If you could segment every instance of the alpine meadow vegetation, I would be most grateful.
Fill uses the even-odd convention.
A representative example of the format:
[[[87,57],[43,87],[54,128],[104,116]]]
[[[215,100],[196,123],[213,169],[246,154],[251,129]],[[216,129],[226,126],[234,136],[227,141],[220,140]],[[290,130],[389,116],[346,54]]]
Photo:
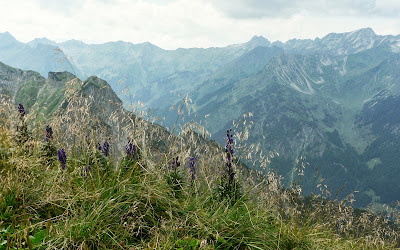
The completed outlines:
[[[208,139],[208,134],[199,124],[188,122],[182,126],[175,124],[172,133],[121,108],[118,112],[126,114],[123,119],[116,114],[110,116],[121,125],[119,138],[111,138],[106,127],[93,113],[93,99],[78,94],[78,88],[73,79],[68,86],[68,101],[61,106],[58,113],[48,118],[42,118],[32,109],[27,111],[21,103],[16,105],[6,96],[1,96],[0,119],[0,249],[392,249],[400,247],[399,227],[400,217],[396,208],[381,214],[352,207],[352,194],[343,200],[330,197],[328,191],[304,197],[301,192],[301,164],[290,188],[283,186],[281,177],[269,167],[270,158],[274,156],[274,152],[265,154],[259,150],[257,145],[246,145],[250,123],[245,120],[253,115],[246,114],[243,121],[227,128],[225,148]],[[247,167],[251,164],[257,164],[263,171],[253,171]],[[321,180],[317,187],[328,190]],[[183,99],[181,108],[186,106],[187,99]]]

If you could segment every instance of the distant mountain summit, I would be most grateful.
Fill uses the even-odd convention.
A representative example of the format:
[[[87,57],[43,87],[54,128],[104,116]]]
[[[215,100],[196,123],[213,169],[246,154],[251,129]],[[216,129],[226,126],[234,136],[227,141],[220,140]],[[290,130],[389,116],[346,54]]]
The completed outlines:
[[[28,45],[32,47],[36,47],[40,44],[42,45],[46,45],[57,46],[57,43],[53,41],[46,38],[35,38],[35,39],[27,43]]]
[[[250,41],[246,43],[246,46],[250,49],[252,49],[258,47],[269,47],[271,44],[271,42],[267,39],[262,36],[253,36]]]
[[[395,37],[393,36],[382,36],[376,35],[374,31],[370,28],[366,28],[350,32],[342,33],[331,33],[322,38],[317,38],[314,40],[308,39],[304,40],[292,39],[281,45],[286,51],[291,51],[291,52],[304,54],[305,53],[328,53],[332,55],[345,55],[352,54],[376,47],[384,48],[390,50],[397,50],[398,46],[398,41],[400,40],[400,36]]]
[[[20,43],[8,32],[3,32],[5,33],[0,33],[0,39],[1,43],[0,44],[0,48],[1,50],[5,50],[9,48],[11,48]]]

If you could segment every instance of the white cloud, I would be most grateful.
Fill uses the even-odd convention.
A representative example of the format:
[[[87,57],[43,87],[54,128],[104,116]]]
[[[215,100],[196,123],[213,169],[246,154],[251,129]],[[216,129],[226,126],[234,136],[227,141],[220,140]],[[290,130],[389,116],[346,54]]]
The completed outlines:
[[[33,1],[38,3],[41,9],[50,10],[64,15],[71,14],[77,9],[80,8],[81,2],[80,0],[56,0],[58,1],[52,0],[33,0]]]
[[[303,14],[311,16],[324,16],[328,15],[333,16],[374,16],[376,17],[399,16],[400,10],[400,6],[397,0],[319,0],[263,0],[211,0],[212,4],[226,15],[233,18],[243,19],[260,18],[265,17],[288,18],[297,14]]]
[[[399,7],[396,0],[355,0],[351,1],[339,0],[334,1],[326,0],[305,0],[301,1],[289,0],[284,1],[276,0],[267,1],[261,0],[135,0],[34,0],[30,1],[20,0],[0,0],[0,32],[8,31],[19,40],[26,42],[38,37],[46,37],[53,40],[60,41],[75,39],[93,43],[121,40],[137,43],[148,41],[163,48],[223,46],[234,43],[246,42],[254,35],[263,35],[272,41],[277,40],[284,41],[291,38],[310,38],[321,37],[331,32],[343,32],[370,26],[379,34],[400,34]]]

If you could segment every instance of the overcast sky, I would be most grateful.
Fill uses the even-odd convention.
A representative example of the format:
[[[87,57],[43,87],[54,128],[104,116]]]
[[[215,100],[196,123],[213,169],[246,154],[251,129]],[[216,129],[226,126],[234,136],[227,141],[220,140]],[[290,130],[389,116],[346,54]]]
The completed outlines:
[[[8,31],[20,41],[27,42],[38,37],[45,37],[59,42],[71,39],[81,40],[88,43],[101,43],[121,40],[134,43],[138,43],[148,41],[165,49],[174,49],[180,47],[201,47],[224,46],[230,44],[247,42],[253,35],[261,35],[272,41],[285,41],[292,38],[311,38],[322,37],[331,32],[345,32],[367,27],[371,27],[377,34],[382,35],[391,34],[395,35],[400,34],[400,0],[394,0],[28,0],[0,0],[0,32]]]

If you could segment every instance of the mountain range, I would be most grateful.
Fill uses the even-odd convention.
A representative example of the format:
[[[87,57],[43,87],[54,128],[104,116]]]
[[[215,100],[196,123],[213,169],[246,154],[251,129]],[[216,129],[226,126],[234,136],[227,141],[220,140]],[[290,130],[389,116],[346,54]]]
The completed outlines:
[[[49,71],[69,71],[82,78],[95,75],[106,80],[126,105],[140,100],[157,115],[165,117],[164,125],[172,127],[177,117],[176,111],[171,112],[170,108],[188,92],[197,114],[186,118],[198,121],[207,119],[207,127],[217,141],[222,142],[226,129],[232,127],[232,121],[241,119],[243,114],[251,111],[253,125],[247,142],[260,146],[264,152],[276,150],[280,154],[271,160],[270,166],[283,175],[288,184],[296,178],[294,174],[299,167],[299,160],[306,161],[302,182],[305,193],[316,192],[316,183],[321,181],[329,187],[332,193],[343,197],[355,191],[356,206],[365,206],[371,203],[389,203],[400,199],[399,171],[400,127],[400,114],[396,105],[400,103],[400,36],[378,36],[369,28],[347,33],[334,33],[312,40],[290,40],[286,42],[270,42],[266,38],[255,36],[249,42],[220,48],[164,50],[150,43],[134,44],[120,41],[101,44],[87,44],[75,40],[59,43],[43,38],[26,43],[19,42],[8,33],[0,33],[0,61],[13,67],[40,72],[24,71],[19,75],[37,80],[31,81],[21,81],[33,92],[37,91],[49,100],[42,104],[47,105],[56,100],[57,92],[41,90],[45,81],[40,75],[47,75]],[[36,101],[31,101],[29,93],[17,92],[15,98],[33,106]],[[126,86],[135,95],[130,97],[123,94]],[[18,80],[8,78],[8,84],[17,84]],[[17,70],[4,66],[2,70]]]

